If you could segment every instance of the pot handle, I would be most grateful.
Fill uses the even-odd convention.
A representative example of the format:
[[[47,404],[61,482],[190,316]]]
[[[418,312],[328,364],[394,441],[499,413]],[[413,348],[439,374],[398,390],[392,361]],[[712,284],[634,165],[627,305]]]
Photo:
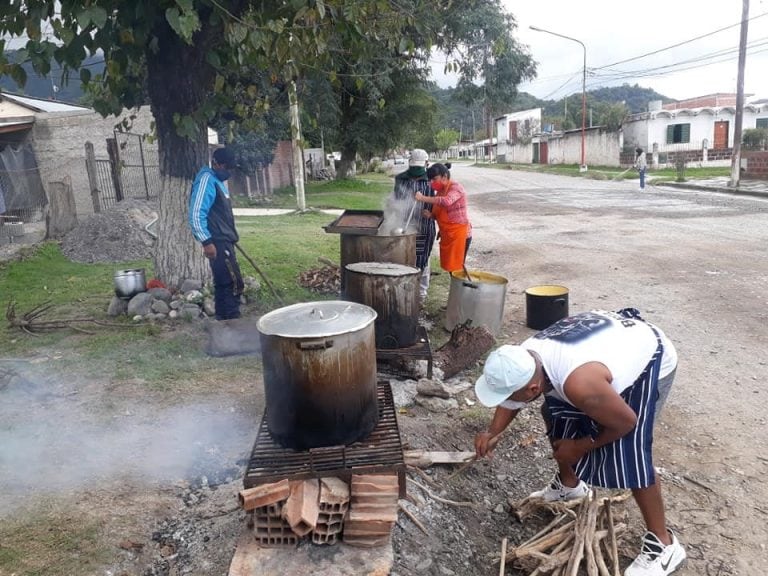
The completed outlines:
[[[465,287],[475,289],[479,288],[479,284],[465,281],[463,281],[462,284]]]
[[[565,306],[567,302],[568,301],[564,298],[558,298],[554,300],[553,301],[553,302],[561,305],[561,306]]]
[[[297,343],[297,347],[301,350],[322,350],[327,349],[332,347],[334,343],[333,340],[322,340],[324,341],[305,342],[301,342]]]

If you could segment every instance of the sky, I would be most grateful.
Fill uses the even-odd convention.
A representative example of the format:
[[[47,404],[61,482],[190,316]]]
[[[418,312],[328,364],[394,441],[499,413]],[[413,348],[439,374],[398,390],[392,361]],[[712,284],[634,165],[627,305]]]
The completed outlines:
[[[635,1],[593,0],[578,2],[571,0],[501,0],[506,9],[516,17],[518,26],[514,34],[520,43],[526,45],[537,64],[537,79],[519,85],[519,90],[543,99],[559,99],[570,94],[581,93],[584,51],[579,43],[529,29],[533,26],[580,40],[586,47],[587,75],[586,90],[629,83],[653,89],[665,96],[678,100],[720,92],[735,93],[737,89],[738,55],[742,2],[738,0],[639,0]],[[750,0],[748,46],[745,74],[745,94],[768,99],[768,0]],[[443,87],[454,85],[456,80],[441,73],[445,57],[433,56],[433,78]],[[681,46],[627,62],[620,62],[684,42]],[[704,35],[701,39],[685,42]]]

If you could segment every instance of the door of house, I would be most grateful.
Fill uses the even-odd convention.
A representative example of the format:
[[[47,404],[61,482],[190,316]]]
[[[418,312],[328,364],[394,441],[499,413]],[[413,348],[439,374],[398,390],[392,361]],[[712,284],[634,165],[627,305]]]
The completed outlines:
[[[728,143],[729,123],[728,121],[716,121],[714,124],[714,149],[725,149],[729,147]]]
[[[533,150],[532,148],[533,154],[532,163],[536,164],[539,163],[540,153],[540,143],[533,143]]]
[[[541,142],[540,147],[539,160],[540,164],[548,164],[548,142]]]

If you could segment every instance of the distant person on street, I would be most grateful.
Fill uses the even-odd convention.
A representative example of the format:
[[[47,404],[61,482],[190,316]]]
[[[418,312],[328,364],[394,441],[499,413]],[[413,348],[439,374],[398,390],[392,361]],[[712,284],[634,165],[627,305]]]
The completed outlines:
[[[451,179],[450,170],[451,164],[434,163],[427,171],[430,185],[435,192],[435,196],[427,197],[420,193],[416,193],[416,200],[432,205],[432,211],[424,210],[424,218],[432,217],[437,221],[439,229],[440,261],[442,269],[451,272],[463,270],[466,257],[472,238],[471,225],[468,219],[466,193],[462,185]]]
[[[426,204],[422,207],[412,207],[416,201],[415,196],[419,192],[426,196],[434,196],[427,176],[428,154],[424,149],[414,149],[411,153],[407,170],[395,176],[394,199],[399,201],[407,200],[407,214],[411,214],[411,208],[414,208],[412,220],[408,227],[415,226],[417,231],[416,242],[416,267],[421,270],[420,285],[420,296],[422,304],[427,296],[431,272],[430,265],[430,258],[436,234],[435,222],[429,217],[423,215],[424,210],[430,210],[431,206]]]
[[[639,171],[639,190],[643,191],[645,187],[645,180],[647,165],[646,156],[642,148],[638,147],[636,150],[635,168]]]
[[[589,485],[612,489],[631,489],[647,527],[638,556],[625,572],[625,576],[665,576],[675,571],[686,558],[685,550],[667,527],[660,483],[653,464],[652,449],[654,424],[670,390],[677,368],[677,354],[674,346],[659,328],[643,320],[636,309],[627,308],[618,312],[592,311],[562,319],[517,346],[503,345],[488,356],[482,375],[476,383],[475,391],[482,404],[497,408],[488,429],[476,435],[475,447],[478,458],[490,455],[499,441],[499,436],[526,405],[543,394],[542,414],[559,471],[547,487],[530,495],[549,501],[563,501],[581,498],[591,493]]]
[[[204,255],[209,261],[213,276],[216,320],[240,318],[240,300],[244,285],[235,254],[235,244],[239,239],[235,226],[229,192],[225,182],[230,176],[230,170],[236,167],[235,155],[227,147],[214,150],[210,167],[203,167],[196,176],[192,186],[189,208],[189,222],[193,235],[202,245]]]

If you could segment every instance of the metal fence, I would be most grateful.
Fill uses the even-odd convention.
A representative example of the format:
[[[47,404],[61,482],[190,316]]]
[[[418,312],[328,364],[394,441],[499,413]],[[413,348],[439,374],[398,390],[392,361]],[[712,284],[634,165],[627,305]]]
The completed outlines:
[[[159,196],[161,185],[158,148],[156,143],[152,142],[146,134],[115,132],[114,138],[106,139],[108,158],[96,158],[92,142],[87,142],[85,146],[87,168],[94,211],[99,212],[123,200],[132,198],[150,200],[156,200]]]

